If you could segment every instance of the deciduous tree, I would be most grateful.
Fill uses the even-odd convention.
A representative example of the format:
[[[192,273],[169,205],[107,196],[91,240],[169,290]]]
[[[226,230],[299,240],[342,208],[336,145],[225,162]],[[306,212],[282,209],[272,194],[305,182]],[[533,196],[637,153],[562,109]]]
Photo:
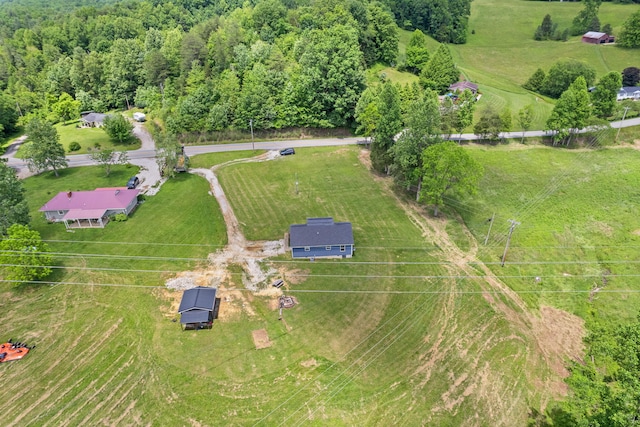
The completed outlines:
[[[75,100],[67,93],[62,93],[56,103],[52,105],[52,109],[57,116],[63,121],[63,124],[66,124],[66,121],[78,118],[80,113],[80,102]]]
[[[5,158],[0,161],[0,236],[5,235],[9,227],[14,224],[20,224],[25,225],[29,223],[30,219],[29,210],[25,196],[25,191],[14,170],[7,165]]]
[[[362,66],[362,54],[359,47],[356,29],[345,25],[336,25],[324,30],[311,30],[302,35],[300,42],[296,46],[296,53],[300,55],[299,68],[292,74],[292,98],[290,102],[299,112],[301,125],[344,126],[352,123],[354,110],[361,93],[365,86],[365,78]]]
[[[462,133],[466,128],[472,124],[476,102],[475,95],[469,90],[466,88],[458,98],[456,103],[454,127],[460,136],[460,142]]]
[[[417,185],[416,199],[418,199],[422,184],[422,153],[427,147],[441,142],[439,106],[437,95],[434,91],[427,90],[419,99],[411,103],[405,129],[391,149],[393,159],[392,172],[396,181],[408,188],[413,185]]]
[[[434,216],[438,216],[438,208],[444,204],[445,195],[461,196],[474,194],[477,190],[478,183],[483,174],[483,167],[470,156],[463,148],[453,141],[446,141],[427,147],[422,154],[422,163],[423,181],[420,193],[419,200],[434,207]]]
[[[124,165],[128,163],[128,156],[126,151],[117,152],[111,149],[101,150],[94,151],[90,154],[90,158],[95,162],[99,164],[105,171],[107,178],[110,174],[112,167],[116,165]]]
[[[562,142],[568,145],[571,141],[571,137],[579,130],[584,128],[591,113],[590,99],[585,80],[581,75],[571,85],[561,96],[554,108],[547,122],[547,128],[555,132],[554,141],[554,146],[558,139]]]
[[[636,86],[640,81],[640,68],[636,67],[628,67],[623,70],[622,75],[622,86]]]
[[[380,117],[373,133],[373,139],[371,149],[371,155],[372,167],[379,172],[388,172],[388,169],[392,162],[391,156],[389,151],[395,141],[395,136],[401,131],[403,122],[402,121],[400,105],[400,96],[397,87],[391,82],[384,83],[377,100],[377,110]]]
[[[503,128],[502,120],[499,113],[490,105],[487,105],[480,113],[480,118],[474,126],[474,134],[482,139],[492,141],[498,141]]]
[[[120,114],[114,114],[105,116],[103,128],[112,140],[122,143],[126,141],[132,140],[133,134],[133,126],[125,117]]]
[[[67,162],[63,145],[59,141],[59,136],[56,129],[49,123],[38,118],[35,118],[27,125],[26,130],[28,137],[25,146],[25,159],[30,170],[39,173],[50,168],[52,168],[56,176],[59,176],[58,169],[67,167]]]
[[[0,91],[0,136],[8,134],[13,132],[16,130],[16,126],[18,119],[18,112],[16,109],[16,101],[4,93]]]
[[[620,73],[616,72],[610,72],[601,78],[594,89],[591,93],[591,98],[593,106],[593,111],[595,115],[601,118],[606,118],[612,115],[617,103],[617,94],[622,84],[622,78]]]
[[[522,137],[521,143],[524,143],[525,132],[527,132],[531,127],[533,120],[533,107],[530,103],[518,111],[517,121],[519,126],[521,127],[523,132]]]
[[[48,276],[51,272],[52,259],[51,255],[47,253],[49,249],[47,244],[43,242],[38,232],[30,229],[27,225],[15,224],[8,228],[6,237],[0,241],[0,264],[4,265],[0,267],[6,280],[12,281],[18,284],[44,278]]]
[[[560,61],[553,65],[546,76],[541,88],[541,93],[557,98],[575,81],[578,76],[583,76],[587,86],[592,86],[595,81],[596,75],[595,70],[590,66],[584,62],[572,60]]]
[[[411,72],[418,75],[420,72],[428,62],[429,58],[429,55],[426,43],[426,37],[423,32],[419,30],[415,30],[406,49],[406,58],[405,67]]]
[[[634,13],[626,20],[620,33],[617,42],[621,46],[627,48],[635,48],[640,47],[640,9]]]

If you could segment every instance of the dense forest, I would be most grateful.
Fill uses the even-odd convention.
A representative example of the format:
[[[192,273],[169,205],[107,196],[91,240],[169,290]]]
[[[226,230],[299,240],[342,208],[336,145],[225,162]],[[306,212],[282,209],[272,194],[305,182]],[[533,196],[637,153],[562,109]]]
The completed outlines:
[[[61,103],[78,102],[80,110],[106,111],[135,105],[157,113],[172,134],[230,129],[248,129],[250,120],[256,129],[299,127],[334,127],[353,126],[355,106],[365,86],[365,68],[375,63],[396,64],[398,55],[398,20],[407,28],[420,28],[442,41],[464,42],[469,5],[468,0],[452,0],[448,2],[341,0],[265,0],[250,2],[237,0],[115,1],[79,0],[72,2],[57,1],[46,3],[36,0],[18,0],[0,3],[0,92],[1,130],[7,133],[36,116],[56,122],[56,112],[66,108]]]

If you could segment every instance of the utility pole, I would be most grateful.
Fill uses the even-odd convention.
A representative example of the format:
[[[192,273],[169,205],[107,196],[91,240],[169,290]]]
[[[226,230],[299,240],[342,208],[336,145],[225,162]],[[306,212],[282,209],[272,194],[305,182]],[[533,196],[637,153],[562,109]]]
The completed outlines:
[[[255,151],[254,140],[253,124],[253,120],[251,118],[249,122],[251,131],[252,146],[252,150]]]
[[[501,266],[504,267],[505,262],[507,253],[509,246],[511,237],[514,230],[516,226],[521,224],[521,223],[511,219],[507,221],[511,223],[511,224],[508,235],[502,259]]]
[[[631,107],[627,106],[625,108],[624,106],[624,111],[623,116],[618,129],[615,140],[617,142],[619,134],[623,124],[622,122],[623,122],[626,116],[627,112],[630,108]]]
[[[18,101],[16,101],[16,105],[18,110],[21,117],[23,117],[23,115],[20,107]]]
[[[494,220],[495,216],[495,212],[494,212],[491,218],[490,220],[489,218],[490,223],[487,235],[485,239],[484,244],[486,247],[489,237],[490,233]]]
[[[125,94],[125,97],[127,108],[128,111],[130,109],[130,105],[128,99],[128,95]]]

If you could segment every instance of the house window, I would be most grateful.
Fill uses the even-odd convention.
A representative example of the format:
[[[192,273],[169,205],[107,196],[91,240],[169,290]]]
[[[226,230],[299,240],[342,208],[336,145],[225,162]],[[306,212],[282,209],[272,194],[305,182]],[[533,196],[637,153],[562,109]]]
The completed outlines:
[[[346,247],[345,245],[341,245],[340,248],[340,252],[345,252],[346,248]]]
[[[310,247],[306,247],[305,246],[304,251],[310,251]]]
[[[64,211],[60,211],[59,209],[58,214],[59,215],[64,215],[65,212]]]
[[[327,251],[330,251],[331,250],[331,246],[327,246],[325,247]]]

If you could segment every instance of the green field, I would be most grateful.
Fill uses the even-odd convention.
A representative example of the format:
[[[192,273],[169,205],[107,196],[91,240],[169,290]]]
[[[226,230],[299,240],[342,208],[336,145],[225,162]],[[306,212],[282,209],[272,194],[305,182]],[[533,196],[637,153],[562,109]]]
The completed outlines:
[[[292,223],[303,223],[307,217],[326,216],[353,223],[357,255],[345,260],[292,261],[288,253],[268,260],[262,267],[275,269],[254,293],[245,290],[242,266],[231,263],[223,276],[207,258],[228,243],[222,212],[204,178],[183,173],[165,183],[157,195],[147,197],[126,222],[111,222],[103,229],[66,231],[63,224],[48,224],[37,210],[58,192],[119,186],[132,175],[132,166],[116,166],[107,178],[99,167],[65,168],[56,179],[50,171],[24,180],[34,227],[52,249],[55,267],[47,283],[15,285],[0,280],[1,341],[11,338],[38,346],[23,361],[0,364],[0,412],[10,425],[172,425],[460,426],[526,426],[531,411],[546,411],[567,392],[562,380],[568,360],[582,358],[582,336],[592,321],[613,324],[635,319],[640,301],[638,272],[640,151],[627,147],[593,150],[548,148],[528,142],[489,146],[471,144],[466,148],[486,169],[477,196],[449,200],[437,219],[395,188],[390,178],[373,175],[366,166],[367,156],[359,147],[296,148],[296,155],[262,162],[238,163],[234,161],[263,153],[259,150],[193,156],[191,166],[203,168],[230,162],[216,172],[247,240],[281,240]],[[547,69],[556,59],[570,57],[593,61],[599,74],[637,64],[637,51],[624,51],[613,46],[587,46],[577,42],[533,42],[532,34],[546,12],[563,28],[581,8],[577,2],[473,1],[468,45],[450,47],[461,70],[481,87],[483,104],[516,110],[527,104],[535,104],[535,128],[542,128],[553,103],[520,89],[520,85],[538,66]],[[181,331],[176,312],[181,293],[164,287],[166,280],[194,272],[208,285],[219,284],[222,314],[210,331]],[[82,130],[58,125],[64,145],[76,139],[84,150],[107,138],[101,129]],[[286,280],[285,292],[300,303],[278,320],[277,293],[268,284],[279,276]],[[603,3],[600,16],[618,31],[631,6]],[[257,350],[251,332],[266,330],[272,346]],[[395,82],[416,77],[377,67],[368,79],[385,72]],[[513,232],[504,267],[499,266],[508,236],[509,219],[520,222]],[[630,142],[638,138],[637,130],[623,129],[620,140]],[[483,245],[491,216],[495,215],[487,245]],[[401,33],[401,51],[411,35]]]
[[[179,293],[165,290],[162,283],[180,272],[206,269],[206,256],[227,242],[220,212],[204,179],[186,174],[165,183],[158,195],[147,198],[126,223],[109,223],[105,229],[66,232],[62,224],[47,224],[35,210],[56,192],[115,185],[131,174],[125,167],[118,168],[106,179],[99,168],[68,168],[58,180],[47,174],[25,180],[35,227],[55,252],[57,285],[0,286],[3,335],[38,345],[23,361],[0,365],[5,383],[0,409],[7,419],[28,424],[140,424],[179,425],[191,423],[237,425],[295,424],[306,420],[315,425],[392,424],[413,425],[461,425],[474,418],[478,425],[524,425],[528,411],[562,395],[557,366],[575,353],[570,346],[539,351],[548,329],[573,333],[571,343],[580,347],[581,326],[577,318],[548,307],[552,305],[588,317],[624,319],[635,316],[636,293],[600,293],[589,303],[589,288],[608,269],[608,290],[629,290],[635,282],[614,276],[634,274],[635,264],[618,262],[631,256],[640,226],[631,209],[640,153],[634,150],[570,151],[518,145],[469,148],[487,171],[479,196],[466,200],[451,200],[443,218],[433,219],[407,201],[396,200],[386,180],[374,179],[361,162],[359,147],[299,149],[296,154],[267,162],[233,164],[218,172],[247,239],[281,239],[289,224],[303,222],[307,216],[329,216],[353,222],[357,251],[354,259],[337,261],[292,261],[287,254],[269,262],[287,281],[288,292],[300,302],[279,321],[273,295],[242,291],[241,270],[232,266],[223,284],[233,298],[222,301],[227,314],[217,321],[211,331],[183,332],[173,320]],[[506,267],[498,265],[504,242],[507,218],[523,222],[514,233]],[[265,328],[273,346],[256,351],[250,332]],[[194,158],[201,166],[235,160],[240,153]],[[488,246],[481,245],[493,210],[497,216]],[[451,210],[455,207],[476,238],[470,236]],[[504,293],[499,283],[506,283],[520,294]],[[499,281],[483,277],[492,270]]]
[[[573,19],[582,8],[581,2],[561,2],[493,0],[476,0],[472,3],[469,30],[476,34],[469,34],[467,43],[463,45],[449,45],[455,62],[465,78],[478,84],[482,97],[478,104],[477,112],[487,105],[492,105],[500,111],[507,106],[515,116],[523,106],[530,104],[534,107],[534,118],[532,129],[543,129],[554,104],[551,100],[525,90],[521,86],[539,67],[546,71],[558,60],[574,59],[586,62],[596,70],[598,78],[611,71],[620,71],[629,66],[640,66],[640,49],[622,49],[614,45],[602,46],[582,43],[579,36],[571,37],[568,42],[552,41],[534,41],[533,34],[547,13],[551,15],[553,22],[558,24],[560,30],[569,27]],[[630,14],[638,10],[638,5],[624,5],[605,2],[600,7],[599,17],[602,24],[611,23],[615,35],[619,34],[623,24]],[[400,49],[401,55],[412,34],[407,31],[400,31]],[[407,77],[386,73],[394,81],[405,82]],[[429,38],[428,46],[431,53],[435,52],[438,43]],[[514,130],[520,129],[514,119]]]

